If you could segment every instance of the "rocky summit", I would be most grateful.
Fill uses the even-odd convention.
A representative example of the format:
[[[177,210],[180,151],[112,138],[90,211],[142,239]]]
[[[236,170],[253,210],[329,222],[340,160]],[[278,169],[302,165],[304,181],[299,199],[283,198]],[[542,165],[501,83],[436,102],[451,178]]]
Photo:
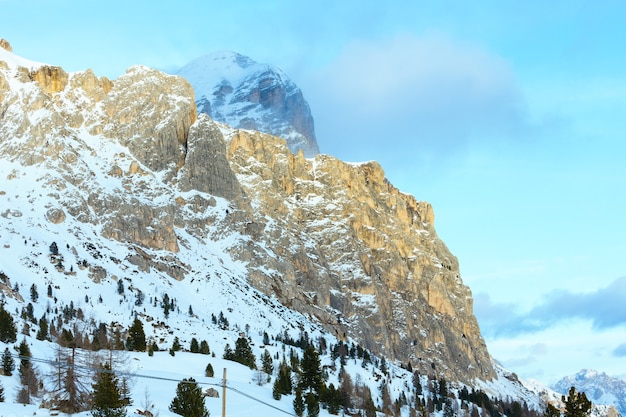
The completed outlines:
[[[291,310],[297,311],[341,340],[353,340],[374,353],[452,381],[492,380],[496,375],[473,312],[471,291],[462,283],[457,260],[435,233],[433,207],[393,187],[377,162],[347,163],[327,155],[292,152],[283,138],[221,124],[198,110],[192,86],[184,79],[138,65],[114,81],[94,75],[91,71],[67,73],[61,68],[28,61],[0,48],[0,157],[3,163],[0,193],[2,236],[13,236],[20,224],[32,226],[32,236],[16,236],[21,241],[37,240],[37,236],[63,234],[93,285],[119,279],[121,274],[141,274],[174,288],[181,283],[235,277]],[[23,261],[24,270],[42,271],[33,260],[42,251],[33,249],[32,257]],[[237,86],[224,84],[223,96],[237,96]],[[213,117],[221,111],[215,94],[210,99]],[[16,244],[5,243],[3,253],[8,257]],[[77,272],[57,263],[56,270],[72,274]],[[118,252],[105,255],[114,246]]]
[[[306,157],[313,157],[319,153],[315,132],[313,119],[309,106],[300,89],[282,70],[271,65],[257,63],[250,58],[230,51],[221,51],[195,59],[176,72],[187,79],[194,88],[199,112],[209,115],[213,120],[225,123],[233,127],[258,131],[281,137],[286,140],[288,148],[295,154],[301,149]]]

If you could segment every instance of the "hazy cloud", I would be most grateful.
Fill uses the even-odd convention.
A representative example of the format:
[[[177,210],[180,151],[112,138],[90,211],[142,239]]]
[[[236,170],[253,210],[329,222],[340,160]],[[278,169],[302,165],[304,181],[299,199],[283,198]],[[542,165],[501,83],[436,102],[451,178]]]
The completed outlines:
[[[447,153],[466,147],[469,141],[476,138],[495,137],[499,140],[516,135],[528,128],[524,100],[511,70],[505,61],[473,44],[436,35],[422,37],[406,36],[378,42],[355,42],[346,47],[338,58],[314,79],[315,90],[307,93],[315,109],[318,135],[322,147],[327,151],[339,143],[322,143],[341,138],[341,146],[374,150],[371,155],[381,159],[374,152],[384,152],[390,139],[394,141],[395,157],[399,157],[397,147],[406,146],[406,157],[411,159],[422,152]]]
[[[617,357],[626,357],[626,343],[623,343],[618,346],[612,351],[612,354]]]
[[[533,363],[537,362],[539,356],[542,356],[546,354],[548,350],[548,346],[544,343],[537,343],[532,345],[527,348],[528,355],[526,356],[514,358],[510,358],[506,360],[506,366],[513,368],[520,367],[524,367]]]
[[[474,312],[480,324],[483,335],[487,337],[494,337],[509,336],[521,333],[537,330],[538,326],[525,319],[519,312],[517,307],[513,304],[507,303],[497,303],[493,302],[488,294],[484,293],[479,293],[474,295]]]
[[[564,319],[574,318],[590,319],[595,329],[604,329],[626,324],[626,309],[623,304],[626,299],[626,277],[620,277],[608,286],[589,293],[573,293],[567,290],[559,290],[548,294],[543,304],[536,307],[529,313],[529,317],[548,323]]]
[[[568,290],[560,290],[551,292],[546,295],[542,303],[525,313],[519,313],[513,304],[503,304],[493,303],[487,294],[476,294],[474,311],[481,325],[481,330],[487,335],[495,337],[506,336],[543,330],[562,321],[574,319],[590,320],[594,329],[601,330],[626,324],[626,310],[623,305],[626,295],[626,276],[617,279],[607,287],[598,289],[592,292],[582,293],[574,293]],[[626,343],[617,347],[612,353],[617,356],[626,356]]]

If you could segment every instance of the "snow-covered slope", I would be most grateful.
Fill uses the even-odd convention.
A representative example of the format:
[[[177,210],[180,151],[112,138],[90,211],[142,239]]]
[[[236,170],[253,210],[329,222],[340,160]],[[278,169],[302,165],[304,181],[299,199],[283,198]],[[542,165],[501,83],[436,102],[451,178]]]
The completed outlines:
[[[303,151],[306,157],[311,157],[319,153],[310,109],[299,88],[282,70],[270,65],[257,63],[248,57],[229,51],[223,51],[200,57],[181,68],[177,73],[187,79],[193,86],[199,111],[207,114],[215,120],[235,127],[260,131],[284,138],[292,152]]]

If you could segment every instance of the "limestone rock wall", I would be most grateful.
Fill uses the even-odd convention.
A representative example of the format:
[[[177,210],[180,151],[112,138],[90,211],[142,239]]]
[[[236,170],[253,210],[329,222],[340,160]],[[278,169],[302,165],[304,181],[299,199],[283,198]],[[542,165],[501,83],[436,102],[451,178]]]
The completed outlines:
[[[250,277],[253,284],[268,293],[277,295],[283,303],[316,317],[340,337],[348,336],[360,341],[366,348],[412,365],[426,373],[439,373],[454,380],[476,378],[488,379],[494,376],[488,353],[472,311],[472,295],[460,279],[458,262],[435,233],[432,206],[398,190],[387,181],[381,167],[375,162],[348,164],[325,154],[307,160],[300,154],[294,155],[287,151],[283,141],[264,134],[236,131],[229,138],[228,158],[243,187],[253,203],[254,222],[263,229],[263,244],[274,249],[274,257],[252,247],[241,255],[251,265]],[[277,271],[275,275],[264,273],[268,267]]]

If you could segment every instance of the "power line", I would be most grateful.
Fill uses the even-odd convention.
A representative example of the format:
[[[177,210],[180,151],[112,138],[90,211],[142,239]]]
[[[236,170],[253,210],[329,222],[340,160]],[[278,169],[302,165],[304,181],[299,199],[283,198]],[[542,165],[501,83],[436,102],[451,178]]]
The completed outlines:
[[[38,363],[46,364],[62,368],[70,368],[88,370],[95,372],[110,373],[117,375],[163,381],[181,383],[197,384],[200,385],[222,387],[222,384],[203,381],[191,381],[153,375],[140,374],[129,372],[116,372],[111,369],[107,369],[85,365],[81,365],[73,364],[67,361],[60,361],[33,357],[16,354],[11,354],[11,357],[21,360],[26,360]],[[290,416],[297,417],[297,415],[282,409],[261,399],[255,397],[229,385],[225,385],[227,389],[254,401]]]

